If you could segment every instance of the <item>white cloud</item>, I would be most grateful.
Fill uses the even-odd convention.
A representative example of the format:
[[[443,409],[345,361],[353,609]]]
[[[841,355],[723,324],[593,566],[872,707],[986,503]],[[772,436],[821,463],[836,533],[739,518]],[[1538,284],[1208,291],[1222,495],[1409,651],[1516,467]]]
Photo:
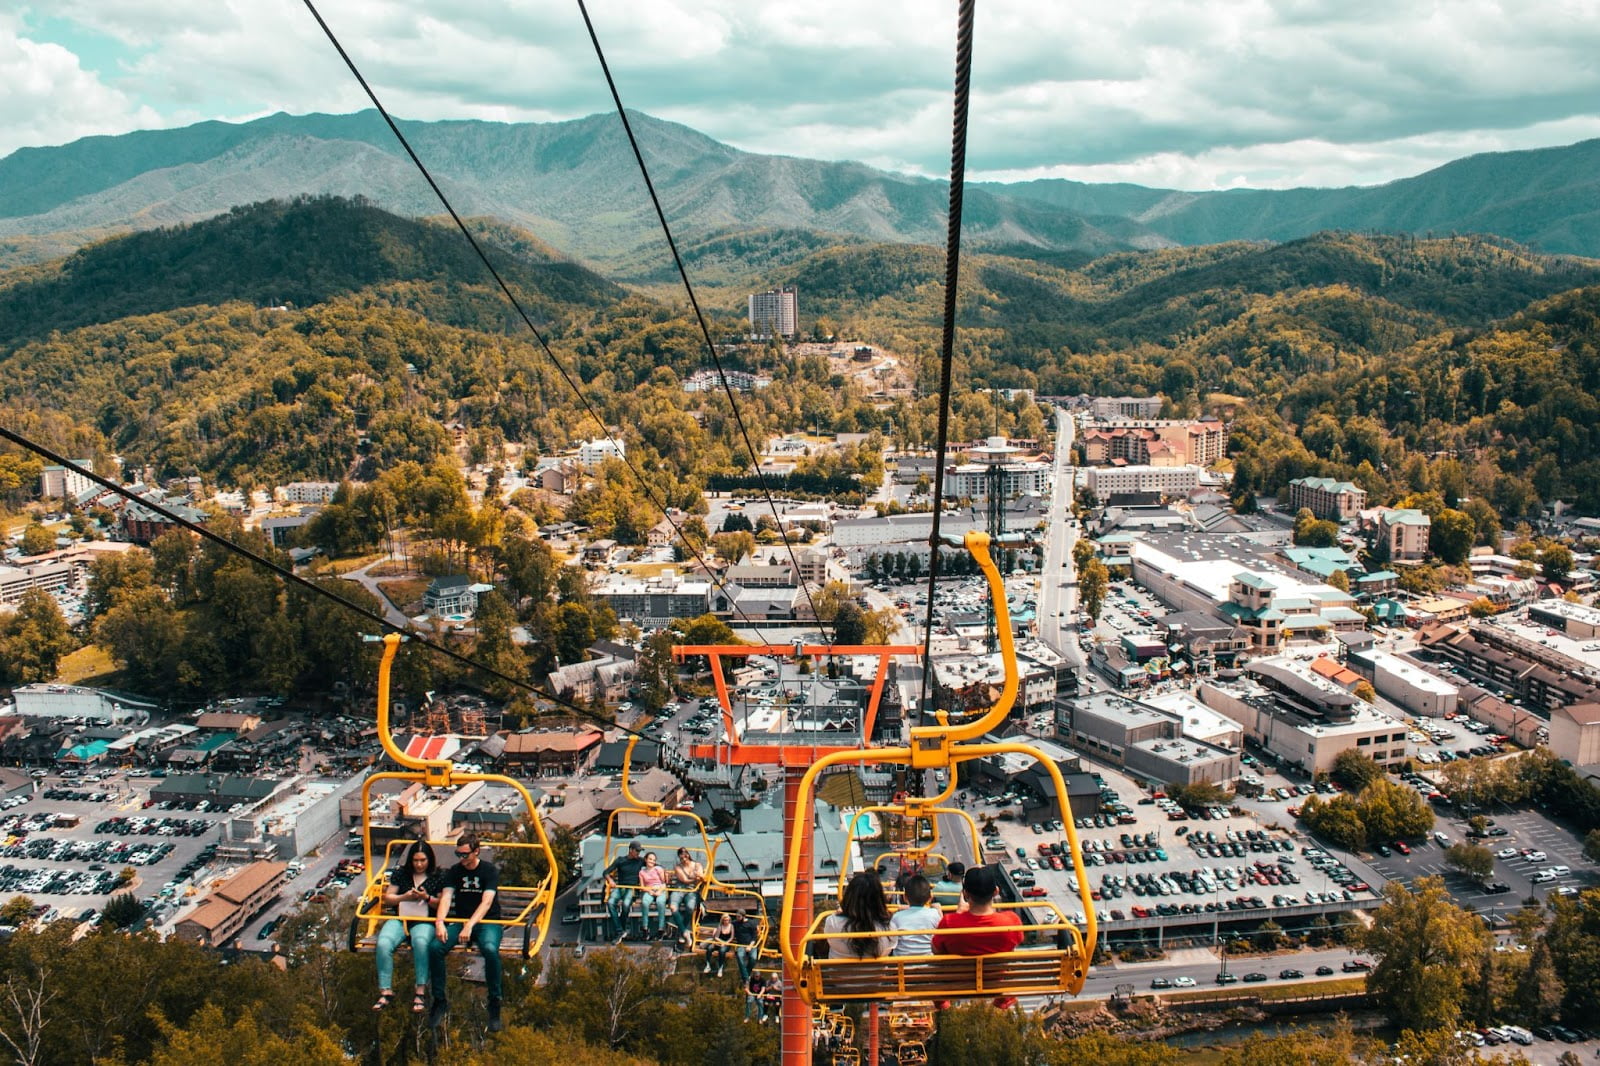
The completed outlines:
[[[6,72],[0,80],[0,111],[7,119],[0,127],[0,157],[19,147],[64,142],[88,135],[123,132],[137,127],[161,124],[157,112],[139,106],[122,93],[105,85],[93,74],[83,70],[74,54],[57,45],[32,39],[22,33],[17,19],[0,15],[0,69]]]
[[[987,0],[978,10],[969,170],[979,173],[1071,173],[1216,189],[1243,182],[1273,185],[1366,183],[1425,169],[1464,145],[1480,151],[1526,145],[1531,134],[1593,129],[1600,106],[1600,7],[1595,1],[1429,0],[1121,0],[1114,4],[1041,4],[1034,0]],[[590,9],[627,106],[683,122],[744,149],[863,161],[933,175],[946,170],[954,7],[917,1],[777,0],[591,0]],[[48,13],[120,42],[131,54],[124,68],[86,73],[58,48],[19,65],[32,77],[53,64],[86,81],[72,92],[111,129],[271,112],[342,111],[365,106],[363,97],[302,6],[243,0],[55,0]],[[475,117],[526,121],[576,117],[610,107],[576,7],[498,0],[446,7],[435,0],[343,0],[323,12],[392,111],[413,118]],[[11,144],[61,142],[84,131],[84,118],[35,103],[5,135]],[[91,89],[110,96],[115,106],[96,106]],[[13,25],[6,49],[22,41]]]

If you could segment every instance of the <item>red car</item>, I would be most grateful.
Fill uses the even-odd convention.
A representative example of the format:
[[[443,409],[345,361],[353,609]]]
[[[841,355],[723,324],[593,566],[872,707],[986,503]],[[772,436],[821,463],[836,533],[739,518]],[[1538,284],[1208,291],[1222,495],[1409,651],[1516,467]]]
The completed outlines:
[[[1041,887],[1035,886],[1031,886],[1022,890],[1021,896],[1031,898],[1043,897],[1047,895],[1047,890]]]
[[[1050,855],[1049,862],[1052,869],[1059,871],[1064,869],[1064,864],[1060,855]]]
[[[1412,851],[1405,842],[1398,840],[1394,842],[1394,849],[1404,855],[1409,855]]]

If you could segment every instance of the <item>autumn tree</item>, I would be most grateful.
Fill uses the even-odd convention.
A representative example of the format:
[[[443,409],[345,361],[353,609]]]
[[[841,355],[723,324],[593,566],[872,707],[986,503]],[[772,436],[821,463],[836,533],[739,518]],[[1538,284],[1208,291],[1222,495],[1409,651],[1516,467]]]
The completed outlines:
[[[1417,1030],[1452,1028],[1461,1014],[1468,988],[1477,977],[1487,950],[1487,932],[1478,918],[1454,905],[1440,878],[1430,876],[1417,879],[1413,890],[1396,881],[1385,886],[1383,904],[1373,915],[1373,925],[1357,934],[1360,944],[1378,960],[1368,979],[1368,987],[1396,1025]]]
[[[1373,759],[1356,748],[1349,748],[1337,755],[1330,775],[1353,793],[1358,793],[1373,781],[1383,776],[1383,771]]]
[[[1092,619],[1098,621],[1109,584],[1109,572],[1103,563],[1097,558],[1091,558],[1086,566],[1079,571],[1078,588],[1080,603],[1085,613]]]
[[[1461,511],[1445,508],[1432,518],[1429,530],[1429,547],[1431,552],[1446,563],[1452,565],[1460,565],[1466,561],[1477,536],[1477,528],[1472,518]]]
[[[77,643],[54,598],[38,588],[25,591],[14,612],[0,621],[0,676],[9,684],[24,684],[49,681],[55,678],[61,658],[76,649]]]
[[[1494,856],[1487,848],[1465,843],[1458,843],[1446,848],[1444,860],[1448,866],[1477,882],[1486,882],[1492,875],[1494,867]]]

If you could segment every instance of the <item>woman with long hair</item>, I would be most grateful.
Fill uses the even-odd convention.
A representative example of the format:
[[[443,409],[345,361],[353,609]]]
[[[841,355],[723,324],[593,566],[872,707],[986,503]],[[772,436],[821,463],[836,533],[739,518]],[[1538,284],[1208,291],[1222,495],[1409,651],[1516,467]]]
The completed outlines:
[[[838,910],[824,921],[823,933],[873,933],[887,931],[891,919],[881,881],[872,871],[862,871],[855,874],[846,885]],[[887,937],[861,936],[836,939],[830,942],[829,954],[833,955],[833,946],[837,946],[840,954],[853,957],[878,957],[890,951]]]
[[[376,940],[376,967],[380,993],[372,1009],[377,1012],[385,1009],[395,1000],[392,987],[395,951],[402,940],[409,937],[412,948],[415,987],[412,1011],[419,1014],[427,1009],[426,993],[429,975],[429,948],[435,936],[434,925],[430,919],[438,904],[443,881],[433,849],[424,841],[415,841],[406,851],[399,867],[391,871],[383,895],[383,903],[396,914],[381,927]]]

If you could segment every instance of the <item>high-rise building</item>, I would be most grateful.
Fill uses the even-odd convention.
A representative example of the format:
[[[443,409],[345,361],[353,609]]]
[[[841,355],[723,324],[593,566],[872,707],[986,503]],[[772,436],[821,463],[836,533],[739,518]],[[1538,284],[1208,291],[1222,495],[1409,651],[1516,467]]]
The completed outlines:
[[[759,293],[751,293],[748,298],[748,316],[751,340],[768,340],[776,336],[792,340],[798,333],[797,290],[791,285]]]

